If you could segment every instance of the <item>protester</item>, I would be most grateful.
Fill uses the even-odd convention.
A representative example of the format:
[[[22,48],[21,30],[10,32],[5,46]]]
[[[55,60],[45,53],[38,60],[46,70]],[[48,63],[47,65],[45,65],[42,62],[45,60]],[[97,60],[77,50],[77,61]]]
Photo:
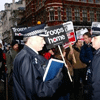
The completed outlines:
[[[81,61],[85,63],[86,65],[87,63],[87,70],[86,77],[87,83],[85,87],[84,86],[84,91],[86,100],[91,100],[91,94],[92,96],[91,91],[92,89],[91,84],[92,80],[91,73],[92,75],[91,70],[91,68],[90,68],[92,60],[94,55],[93,54],[94,50],[92,46],[91,45],[91,34],[88,32],[86,32],[83,36],[84,40],[84,44],[81,49],[80,56]]]
[[[93,58],[93,50],[94,50],[91,45],[91,34],[88,32],[86,32],[83,36],[84,40],[84,44],[81,49],[80,56],[81,61],[86,64],[88,65],[86,66],[90,66],[90,64]]]
[[[0,42],[0,80],[2,77],[2,73],[3,61],[3,53],[2,48],[2,44]]]
[[[14,70],[13,74],[14,86],[14,100],[47,100],[51,100],[52,96],[56,91],[57,87],[58,88],[62,81],[61,81],[63,76],[62,75],[61,71],[59,71],[56,77],[52,80],[45,82],[43,81],[43,77],[45,70],[45,66],[46,68],[47,61],[44,57],[39,55],[38,52],[38,51],[42,50],[43,47],[45,43],[44,38],[46,36],[43,30],[45,25],[43,24],[36,26],[32,28],[30,28],[23,32],[22,34],[24,34],[24,39],[25,45],[23,49],[19,52],[14,61]]]
[[[6,59],[6,63],[8,71],[8,78],[10,76],[13,70],[13,63],[14,59],[18,52],[18,42],[14,40],[12,40],[11,47],[9,45],[7,48]]]
[[[91,65],[92,69],[92,82],[93,94],[92,92],[93,96],[92,94],[92,100],[100,100],[100,27],[98,28],[99,27],[94,27],[91,29],[95,32],[92,32],[92,44],[93,48],[95,48],[96,49],[94,57],[92,61],[92,67]]]
[[[73,69],[70,63],[66,58],[66,52],[64,48],[62,47],[64,46],[60,46],[63,56],[68,67],[68,68],[67,70],[66,66],[64,66],[62,71],[64,76],[63,78],[63,82],[59,89],[57,90],[57,94],[56,92],[54,96],[56,96],[54,97],[59,99],[57,100],[69,100],[70,98],[70,94],[72,90],[73,87],[71,81],[70,80],[67,72],[68,72],[69,69],[71,76],[73,75]],[[62,57],[60,52],[57,46],[54,51],[54,58],[57,59],[62,60]]]
[[[43,54],[44,58],[46,58],[48,61],[51,57],[52,59],[54,55],[54,53],[53,49],[49,49]]]
[[[82,41],[79,39],[78,39],[73,47],[72,51],[71,49],[68,55],[68,60],[72,61],[72,65],[74,70],[74,92],[75,100],[77,100],[79,95],[78,96],[79,92],[80,80],[81,77],[83,84],[87,83],[85,82],[86,70],[86,64],[81,61],[80,58],[80,52],[82,45]],[[76,64],[73,59],[73,54],[74,54],[76,60]]]

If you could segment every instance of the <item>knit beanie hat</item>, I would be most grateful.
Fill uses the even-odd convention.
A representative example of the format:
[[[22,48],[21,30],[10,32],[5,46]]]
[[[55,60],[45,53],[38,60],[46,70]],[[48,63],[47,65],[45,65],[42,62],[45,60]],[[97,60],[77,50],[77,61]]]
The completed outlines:
[[[18,44],[18,42],[14,40],[13,39],[11,45],[12,47],[16,44]]]

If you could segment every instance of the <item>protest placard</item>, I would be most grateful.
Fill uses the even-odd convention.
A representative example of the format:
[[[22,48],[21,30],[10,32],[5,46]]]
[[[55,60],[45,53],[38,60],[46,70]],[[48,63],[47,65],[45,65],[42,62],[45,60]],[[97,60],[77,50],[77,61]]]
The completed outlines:
[[[64,27],[66,27],[66,34],[68,37],[69,42],[67,42],[64,44],[64,48],[68,48],[70,43],[72,46],[76,40],[74,30],[73,24],[70,20],[69,22],[63,23]]]
[[[45,31],[48,36],[48,37],[45,38],[47,48],[49,49],[54,47],[65,43],[68,42],[68,38],[66,34],[66,27],[65,29],[64,25],[56,25],[58,26],[45,27]]]
[[[76,35],[77,39],[85,40],[83,38],[83,34],[89,31],[88,30],[87,28],[83,29],[84,28],[81,29],[76,31]]]

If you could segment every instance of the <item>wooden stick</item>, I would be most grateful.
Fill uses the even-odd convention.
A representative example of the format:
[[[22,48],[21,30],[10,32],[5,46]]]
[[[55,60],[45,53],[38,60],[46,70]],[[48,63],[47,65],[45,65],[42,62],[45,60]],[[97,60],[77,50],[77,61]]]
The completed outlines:
[[[72,81],[72,79],[70,74],[69,71],[68,67],[63,56],[60,46],[58,45],[59,50],[63,60],[66,67],[68,71],[68,75],[70,79],[71,83]]]

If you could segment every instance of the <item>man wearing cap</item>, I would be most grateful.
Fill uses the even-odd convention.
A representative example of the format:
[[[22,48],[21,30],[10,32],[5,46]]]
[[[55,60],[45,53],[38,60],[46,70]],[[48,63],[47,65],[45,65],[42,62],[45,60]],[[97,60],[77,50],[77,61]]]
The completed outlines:
[[[30,28],[23,32],[22,33],[24,37],[25,45],[23,49],[19,52],[15,59],[14,64],[14,71],[13,75],[14,85],[14,100],[42,100],[40,99],[47,100],[50,96],[50,99],[55,92],[61,82],[62,78],[62,74],[60,71],[54,79],[47,82],[43,82],[43,77],[47,61],[47,60],[38,54],[38,51],[42,50],[43,47],[45,43],[44,38],[46,36],[44,30],[45,25],[43,24],[40,25],[36,26],[32,28]]]
[[[92,27],[92,42],[93,48],[95,48],[96,49],[94,57],[92,63],[92,85],[93,91],[92,100],[100,100],[100,27]]]

